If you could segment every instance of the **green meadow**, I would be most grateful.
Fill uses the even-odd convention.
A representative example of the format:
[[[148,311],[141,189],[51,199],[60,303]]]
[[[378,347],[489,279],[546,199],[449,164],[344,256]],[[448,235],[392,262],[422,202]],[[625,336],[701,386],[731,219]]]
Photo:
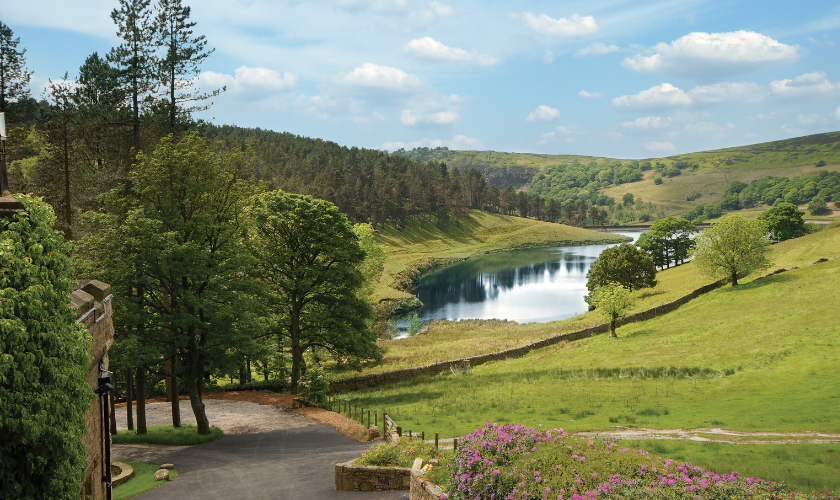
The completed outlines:
[[[771,246],[772,270],[783,268],[793,270],[760,279],[750,277],[737,287],[725,286],[696,299],[669,314],[619,328],[617,340],[603,335],[533,351],[524,357],[478,366],[466,373],[419,377],[400,383],[368,388],[342,395],[362,407],[389,412],[405,430],[452,436],[468,433],[487,421],[558,427],[568,431],[601,430],[628,425],[658,429],[699,429],[717,427],[742,431],[840,431],[840,313],[837,309],[837,288],[840,283],[840,259],[814,264],[817,259],[840,257],[840,229],[831,229]],[[490,351],[600,321],[593,312],[564,322],[522,326],[509,322],[434,322],[428,332],[411,339],[386,343],[385,363],[400,358],[393,366],[417,365]],[[639,310],[668,301],[708,282],[690,263],[659,274],[658,287],[637,292]],[[836,456],[827,465],[807,466],[816,459],[792,457],[800,471],[798,486],[819,489],[819,481],[838,476],[823,467],[837,467]],[[785,466],[766,467],[754,456],[756,475],[773,480],[786,479]],[[777,445],[789,454],[803,445]],[[807,471],[817,471],[817,482],[806,482]],[[722,466],[744,460],[737,455],[729,461],[713,462]],[[690,457],[688,446],[678,453]]]

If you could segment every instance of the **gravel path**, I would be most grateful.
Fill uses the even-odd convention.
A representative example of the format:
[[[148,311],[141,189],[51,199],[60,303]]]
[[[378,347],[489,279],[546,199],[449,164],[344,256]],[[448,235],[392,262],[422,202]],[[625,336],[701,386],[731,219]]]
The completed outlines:
[[[281,406],[266,405],[250,402],[215,399],[204,399],[206,413],[211,425],[219,428],[229,435],[265,432],[316,425],[316,422],[285,407]],[[166,402],[146,403],[146,426],[171,425],[171,404]],[[189,400],[180,400],[181,423],[195,425],[196,421]],[[127,414],[124,406],[116,408],[116,418],[118,431],[127,429]],[[136,424],[136,408],[134,408],[134,416]]]

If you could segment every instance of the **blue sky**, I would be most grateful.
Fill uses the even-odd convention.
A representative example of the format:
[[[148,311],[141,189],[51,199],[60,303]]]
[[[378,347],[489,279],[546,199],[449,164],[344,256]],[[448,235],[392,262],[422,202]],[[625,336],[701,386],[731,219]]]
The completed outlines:
[[[467,149],[644,158],[769,141],[840,129],[840,5],[835,1],[753,1],[683,0],[641,1],[607,0],[570,1],[258,0],[189,0],[197,33],[205,35],[216,50],[203,66],[199,81],[205,91],[226,85],[228,89],[202,117],[217,123],[262,128],[331,140],[343,145],[393,150],[400,147],[433,146]],[[5,4],[0,18],[20,37],[33,78],[32,93],[39,96],[47,80],[76,75],[85,58],[97,50],[101,55],[119,43],[109,14],[118,2],[99,0],[29,0]]]

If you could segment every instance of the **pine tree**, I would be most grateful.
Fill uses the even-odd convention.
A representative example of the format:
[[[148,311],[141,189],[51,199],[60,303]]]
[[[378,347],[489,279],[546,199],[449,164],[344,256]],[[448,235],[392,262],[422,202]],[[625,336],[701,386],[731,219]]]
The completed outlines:
[[[5,24],[0,21],[0,112],[6,112],[9,104],[29,97],[29,91],[28,87],[32,73],[26,70],[25,53],[27,49],[18,50],[19,38],[13,38],[13,31]]]

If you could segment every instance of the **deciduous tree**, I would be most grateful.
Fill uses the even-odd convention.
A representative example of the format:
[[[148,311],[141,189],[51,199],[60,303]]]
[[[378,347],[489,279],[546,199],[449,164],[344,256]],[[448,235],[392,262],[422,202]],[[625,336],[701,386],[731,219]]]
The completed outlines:
[[[364,262],[365,254],[346,217],[332,203],[303,195],[274,191],[254,196],[249,208],[248,246],[254,259],[255,276],[265,285],[264,299],[270,310],[270,325],[279,337],[279,343],[290,351],[292,356],[292,392],[297,393],[301,378],[303,355],[310,348],[322,347],[337,358],[350,356],[360,359],[382,359],[375,343],[377,335],[371,329],[372,309],[368,301],[360,296],[359,291],[364,285],[364,277],[359,266]]]
[[[791,203],[781,202],[759,215],[758,220],[763,221],[771,239],[777,241],[781,241],[802,236],[806,234],[805,223],[803,218],[804,212],[800,211],[797,206]]]
[[[627,311],[633,302],[633,298],[631,290],[618,283],[613,282],[599,287],[593,291],[591,301],[595,307],[602,315],[609,324],[610,330],[610,337],[617,337],[616,332],[617,322],[626,316]]]
[[[766,235],[767,231],[763,222],[757,219],[749,220],[738,214],[726,214],[714,225],[700,233],[696,240],[695,262],[705,274],[715,278],[729,278],[733,287],[737,285],[739,275],[745,276],[753,272],[769,267],[770,262],[766,255],[769,249],[769,241]]]
[[[612,283],[616,283],[632,291],[643,288],[656,286],[656,267],[653,260],[647,252],[630,244],[622,244],[603,251],[587,273],[587,287],[590,292],[588,300],[592,305],[592,294],[597,288],[606,286]]]

